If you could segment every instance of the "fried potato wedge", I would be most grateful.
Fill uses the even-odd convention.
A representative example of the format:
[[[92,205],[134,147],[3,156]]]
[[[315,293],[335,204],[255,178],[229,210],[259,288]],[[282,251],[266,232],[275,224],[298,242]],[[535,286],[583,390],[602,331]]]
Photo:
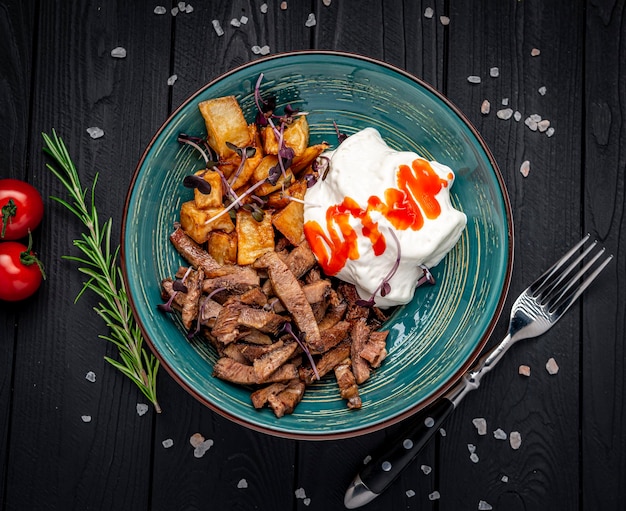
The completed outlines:
[[[224,207],[199,209],[193,200],[182,203],[180,211],[180,222],[182,230],[197,243],[201,244],[207,241],[211,231],[216,230],[221,230],[228,233],[234,231],[235,227],[232,220],[228,214],[223,214],[214,220],[210,219],[216,217],[225,209]]]
[[[272,216],[270,212],[265,212],[263,219],[259,222],[253,218],[252,213],[242,208],[237,211],[236,220],[236,228],[238,249],[237,252],[237,264],[242,265],[250,265],[259,257],[268,252],[273,252],[275,245],[274,236],[274,232],[272,224]]]
[[[195,204],[198,209],[217,208],[223,206],[223,189],[221,177],[217,172],[209,170],[203,170],[195,173],[198,175],[203,175],[203,179],[211,185],[211,192],[208,194],[201,193],[198,189],[194,189],[194,200]]]
[[[322,143],[306,147],[301,155],[295,156],[290,167],[295,176],[297,175],[312,164],[322,153],[328,149],[328,143]]]
[[[251,141],[248,125],[237,100],[234,96],[225,96],[204,101],[199,103],[199,109],[204,119],[207,131],[207,139],[209,144],[218,154],[220,158],[228,157],[235,152],[227,146],[227,142],[231,143],[238,147],[244,147],[250,145]]]
[[[237,236],[235,231],[228,233],[221,231],[214,231],[210,233],[208,240],[208,252],[220,265],[227,265],[236,264],[237,260]]]
[[[285,145],[293,149],[295,156],[299,156],[303,154],[308,145],[309,139],[309,125],[305,115],[299,117],[284,129],[283,138]],[[279,141],[277,135],[271,126],[266,126],[262,132],[263,145],[265,154],[272,154],[277,155],[279,148]]]
[[[286,206],[272,216],[272,222],[275,228],[293,245],[299,245],[304,239],[304,232],[303,228],[304,220],[304,205],[301,201],[303,200],[306,189],[306,185],[303,181],[298,181],[288,189],[288,195],[297,200],[290,200]]]

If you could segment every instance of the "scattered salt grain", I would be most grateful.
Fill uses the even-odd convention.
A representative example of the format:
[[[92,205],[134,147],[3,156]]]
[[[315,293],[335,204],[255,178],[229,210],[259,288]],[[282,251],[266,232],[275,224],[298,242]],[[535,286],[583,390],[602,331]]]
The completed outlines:
[[[470,453],[474,453],[476,450],[476,446],[473,444],[469,443],[468,445],[467,443],[468,450]]]
[[[262,55],[266,55],[269,54],[270,50],[269,46],[266,45],[262,47],[257,45],[253,45],[251,49],[254,54]]]
[[[472,421],[473,425],[476,427],[478,435],[486,435],[487,431],[487,427],[486,420],[483,418],[474,418]]]
[[[243,478],[239,480],[237,484],[237,488],[242,489],[248,488],[248,483],[246,479],[244,478]]]
[[[493,67],[491,68],[490,69],[490,76],[495,78],[499,76],[499,68],[497,67]]]
[[[509,439],[510,445],[512,449],[516,450],[520,448],[522,440],[521,438],[521,434],[520,433],[516,431],[512,431],[510,434]]]
[[[547,362],[546,365],[546,369],[549,374],[554,375],[558,373],[559,369],[559,367],[557,363],[554,358],[551,357]]]
[[[267,3],[263,3],[262,5],[261,3],[260,9],[261,13],[266,14],[268,10],[268,7]]]
[[[204,441],[199,445],[194,448],[194,456],[195,458],[199,458],[203,457],[206,452],[212,447],[214,443],[212,439],[208,439]]]
[[[230,25],[234,27],[240,27],[241,25],[240,19],[234,18],[230,20]]]
[[[288,6],[287,7],[287,3],[288,2],[284,1],[282,3],[281,1],[280,8],[282,10],[286,10]]]
[[[476,453],[472,453],[470,456],[470,460],[474,463],[478,463],[479,459],[478,455]]]
[[[444,428],[440,428],[439,432],[442,437],[446,437],[447,434],[445,429]]]
[[[440,16],[440,23],[444,26],[445,26],[449,25],[450,21],[450,18],[446,16]]]
[[[306,498],[306,493],[304,489],[302,487],[295,490],[295,497],[298,499],[302,499]]]
[[[508,483],[509,479],[507,475],[503,475],[501,478],[501,482],[506,483]]]
[[[473,75],[471,75],[467,77],[467,81],[470,83],[476,84],[481,83],[481,79],[479,76]]]
[[[537,123],[538,130],[543,133],[544,132],[548,129],[550,125],[550,121],[546,119],[543,119]]]
[[[505,440],[507,439],[507,435],[501,428],[497,428],[493,433],[495,439],[501,440]]]
[[[527,127],[533,131],[537,131],[537,121],[532,119],[531,117],[527,117],[524,122]]]
[[[115,48],[111,50],[111,57],[123,59],[121,58],[125,58],[127,54],[126,49],[120,46]]]
[[[522,177],[527,177],[530,171],[530,163],[527,159],[521,164],[520,169],[520,173],[524,176]],[[518,370],[520,375],[529,376],[530,374],[530,368],[527,366],[520,366]]]
[[[436,500],[440,499],[441,496],[439,492],[438,491],[434,491],[428,495],[429,500],[433,501]]]
[[[306,21],[305,22],[305,26],[310,28],[316,25],[316,19],[314,13],[310,13],[308,16]]]
[[[82,415],[81,418],[83,422],[87,423],[91,422],[92,418],[90,415]]]
[[[104,132],[101,128],[97,127],[90,127],[86,130],[92,139],[96,139],[100,138],[104,136]]]
[[[139,416],[143,416],[144,415],[148,412],[149,408],[147,404],[143,403],[137,403],[136,407],[136,411]]]
[[[96,380],[96,374],[92,371],[90,371],[86,373],[85,378],[86,379],[91,382],[94,383]]]
[[[325,5],[327,7],[331,5],[331,0],[323,0],[323,5]]]
[[[520,365],[518,370],[518,374],[524,376],[529,377],[531,373],[531,370],[529,366],[525,365]],[[524,161],[521,166],[520,168],[520,172],[525,178],[528,174],[530,169],[530,165],[528,161]]]
[[[163,447],[167,449],[173,446],[174,444],[173,440],[170,437],[169,439],[163,440],[162,443]]]
[[[172,16],[177,16],[179,12],[179,8],[177,7],[173,7],[170,12]]]
[[[239,21],[240,21],[241,24],[244,25],[248,23],[249,19],[247,16],[243,15],[242,15]]]
[[[212,23],[213,27],[217,35],[220,36],[224,35],[224,32],[222,28],[219,20],[215,19],[211,21],[213,22]]]
[[[424,12],[424,17],[430,19],[433,17],[434,13],[433,9],[431,7],[427,7]]]
[[[369,463],[370,462],[372,458],[371,455],[367,455],[363,460],[363,464],[365,465]]]
[[[167,80],[167,85],[170,86],[175,85],[173,84],[177,81],[177,77],[178,78],[176,74],[172,74]]]
[[[543,96],[546,94],[547,90],[545,86],[542,86],[538,89],[538,93]]]
[[[493,509],[493,508],[490,504],[483,500],[480,500],[478,506],[478,510],[481,511],[488,511]]]
[[[513,115],[514,120],[518,122],[521,120],[522,116],[520,112],[519,111],[515,111]]]
[[[433,427],[435,422],[433,418],[431,417],[427,417],[424,421],[424,425],[429,428]]]
[[[533,48],[531,51],[531,56],[535,57],[540,55],[540,50],[536,48]]]
[[[179,1],[177,5],[180,12],[185,12],[186,10],[186,2],[182,1]]]
[[[405,492],[405,493],[408,498],[414,497],[415,495],[415,491],[410,489]]]
[[[191,445],[195,448],[202,444],[205,440],[204,436],[203,435],[199,433],[195,433],[190,437],[189,441]]]
[[[154,14],[161,15],[165,14],[167,12],[166,7],[158,5],[160,6],[156,6],[154,10]]]
[[[491,106],[489,101],[485,99],[482,103],[481,106],[481,112],[484,116],[485,115],[489,114],[490,110],[490,106]]]
[[[305,506],[309,506],[311,502],[311,499],[308,497],[307,497],[303,499],[303,503]]]
[[[507,120],[511,118],[513,114],[513,110],[510,108],[506,108],[497,111],[496,114],[498,118],[503,120]]]
[[[433,468],[428,465],[422,464],[420,468],[421,468],[422,472],[426,475],[430,474]]]
[[[187,4],[185,11],[187,13],[192,13],[194,9],[190,4]]]
[[[551,127],[547,129],[546,134],[548,137],[552,137],[555,131],[556,130],[552,127]]]

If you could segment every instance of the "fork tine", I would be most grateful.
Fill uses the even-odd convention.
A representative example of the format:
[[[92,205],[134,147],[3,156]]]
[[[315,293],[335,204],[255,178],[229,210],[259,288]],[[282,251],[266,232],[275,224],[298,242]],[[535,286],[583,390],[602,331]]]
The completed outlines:
[[[553,277],[570,258],[577,251],[589,240],[591,234],[587,234],[583,239],[568,251],[552,266],[547,270],[529,286],[528,290],[534,295],[535,295],[544,291],[543,286],[547,285],[548,281]]]
[[[553,302],[549,306],[548,312],[556,314],[560,316],[564,314],[571,306],[598,276],[609,263],[613,259],[613,255],[609,255],[591,274],[584,279],[580,285],[567,294],[572,287],[586,272],[604,253],[606,249],[602,248],[598,254],[582,268]]]

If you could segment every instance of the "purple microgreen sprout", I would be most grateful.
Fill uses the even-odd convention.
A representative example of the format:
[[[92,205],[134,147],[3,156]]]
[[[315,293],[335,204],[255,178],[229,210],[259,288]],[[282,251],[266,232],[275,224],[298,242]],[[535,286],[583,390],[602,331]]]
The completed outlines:
[[[256,123],[262,126],[265,126],[271,123],[270,117],[272,116],[276,105],[276,98],[272,96],[266,100],[261,97],[260,90],[260,85],[264,76],[262,72],[259,76],[255,85],[254,93],[254,97],[258,112],[256,118]]]
[[[189,145],[198,151],[201,155],[205,162],[207,168],[214,167],[217,163],[211,159],[207,153],[208,150],[209,154],[211,150],[204,140],[197,137],[193,137],[183,133],[180,133],[177,138],[177,142]]]
[[[209,182],[208,182],[199,175],[187,175],[183,181],[183,185],[188,188],[197,189],[201,193],[207,195],[211,193],[212,188]]]
[[[356,301],[357,305],[368,307],[373,307],[375,304],[375,296],[379,291],[382,297],[386,296],[391,290],[391,286],[389,282],[398,270],[401,258],[401,248],[400,243],[393,229],[389,229],[390,232],[395,242],[397,248],[396,259],[391,269],[376,289],[368,300],[363,300],[361,299]]]
[[[209,293],[205,298],[200,306],[197,318],[195,330],[189,332],[186,336],[190,339],[200,332],[201,327],[202,323],[202,318],[204,310],[209,300],[219,292],[228,289],[225,287],[219,287]]]
[[[187,287],[183,284],[191,272],[193,267],[189,267],[186,271],[182,279],[176,279],[172,284],[173,293],[170,296],[167,302],[157,305],[157,309],[168,313],[174,312],[174,309],[172,308],[172,304],[178,292],[187,292]],[[184,291],[181,289],[184,288]]]
[[[322,182],[325,180],[330,169],[330,159],[326,156],[320,156],[313,162],[312,166],[313,170],[321,175]]]
[[[185,293],[189,292],[187,287],[183,282],[183,281],[179,279],[175,279],[172,284],[172,289],[177,292],[181,292]]]
[[[310,188],[316,184],[317,180],[317,175],[313,174],[307,174],[303,177],[306,183],[307,189]]]
[[[210,218],[203,223],[206,225],[214,221],[218,218],[227,213],[232,209],[239,206],[241,202],[246,196],[250,195],[258,188],[267,182],[270,179],[266,178],[259,181],[246,190],[246,191],[239,196],[235,196],[234,200],[225,208],[216,215]]]
[[[340,144],[348,138],[348,137],[349,136],[344,133],[340,132],[338,126],[334,120],[333,123],[337,136],[337,137],[339,144]]]
[[[265,213],[257,204],[251,203],[249,203],[241,207],[247,211],[251,212],[253,219],[257,221],[257,222],[261,222],[263,220]]]
[[[428,267],[422,264],[420,267],[423,271],[423,274],[418,280],[416,287],[418,287],[426,283],[433,285],[436,283],[435,279]]]
[[[303,341],[294,333],[290,322],[285,322],[281,328],[280,333],[284,333],[290,335],[295,340],[306,355],[310,363],[316,379],[319,381],[321,379],[318,371],[310,351]]]
[[[241,157],[241,161],[239,166],[230,179],[229,184],[231,186],[233,185],[241,173],[245,165],[246,159],[253,157],[256,153],[256,148],[251,146],[240,148],[230,142],[226,142],[226,144],[230,149],[234,151]]]

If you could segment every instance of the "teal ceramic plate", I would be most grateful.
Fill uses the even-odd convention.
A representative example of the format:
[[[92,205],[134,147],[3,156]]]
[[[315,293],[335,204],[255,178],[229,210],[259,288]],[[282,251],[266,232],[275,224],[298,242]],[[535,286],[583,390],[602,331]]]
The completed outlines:
[[[438,397],[466,371],[481,351],[499,316],[507,292],[511,272],[513,231],[509,201],[499,169],[484,142],[458,109],[434,89],[408,73],[384,63],[356,55],[333,52],[304,52],[277,55],[239,67],[203,87],[171,115],[155,136],[137,166],[127,198],[123,224],[123,272],[134,313],[149,345],[175,380],[206,406],[245,426],[274,435],[305,439],[341,438],[374,431],[408,417]],[[312,143],[337,141],[333,122],[348,135],[368,126],[376,127],[390,146],[412,151],[450,166],[458,176],[452,190],[452,202],[468,216],[468,225],[457,246],[433,271],[437,285],[418,288],[413,302],[398,309],[388,321],[388,359],[360,389],[363,405],[361,411],[348,410],[331,374],[309,388],[294,414],[277,419],[270,410],[255,410],[250,403],[250,391],[212,377],[212,369],[217,354],[200,340],[188,341],[180,321],[157,310],[160,279],[173,274],[182,261],[168,240],[182,202],[191,198],[191,191],[182,186],[183,177],[204,166],[196,151],[177,142],[179,132],[202,136],[207,132],[196,104],[208,98],[235,94],[251,123],[256,113],[253,92],[259,74],[263,72],[262,94],[277,96],[279,107],[288,103],[309,113]]]

